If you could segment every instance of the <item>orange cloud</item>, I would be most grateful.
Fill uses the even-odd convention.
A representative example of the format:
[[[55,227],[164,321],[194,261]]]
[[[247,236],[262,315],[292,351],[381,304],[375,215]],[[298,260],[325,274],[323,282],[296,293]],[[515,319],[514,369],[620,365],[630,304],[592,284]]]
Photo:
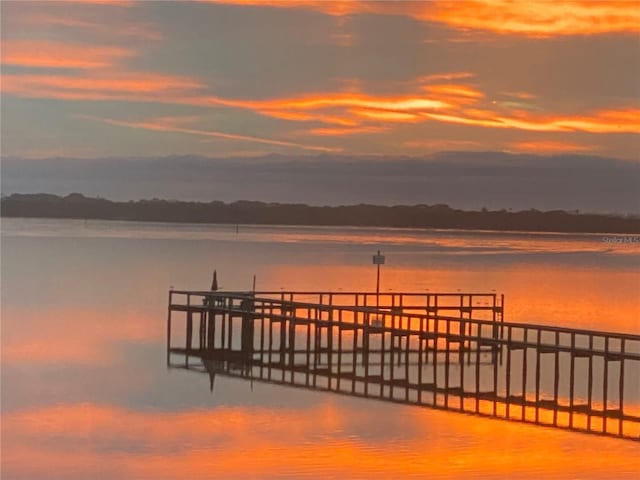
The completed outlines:
[[[137,23],[112,22],[106,23],[97,18],[85,19],[78,16],[61,15],[52,13],[38,12],[34,14],[26,14],[22,17],[13,21],[20,24],[27,28],[44,28],[61,27],[67,29],[78,29],[93,33],[106,34],[110,35],[116,41],[123,37],[137,37],[146,40],[161,40],[162,36],[160,32],[145,23]]]
[[[414,113],[393,111],[366,109],[353,109],[349,111],[358,116],[376,120],[387,121],[406,121],[408,122],[420,120],[420,116]]]
[[[594,147],[568,142],[563,142],[548,140],[542,140],[538,141],[524,141],[512,143],[509,145],[510,149],[520,152],[551,153],[559,153],[584,152],[593,151]]]
[[[123,7],[131,7],[136,4],[136,0],[57,0],[63,3],[81,4],[96,5],[116,6]]]
[[[427,75],[420,77],[418,80],[419,83],[428,83],[434,81],[440,81],[445,80],[449,81],[466,79],[473,78],[476,74],[469,72],[453,72],[449,73],[445,72],[441,73]]]
[[[317,135],[341,135],[378,130],[391,125],[433,120],[441,122],[482,127],[544,132],[640,133],[640,110],[636,108],[613,109],[569,115],[556,115],[518,110],[507,112],[495,110],[496,106],[492,104],[481,105],[485,94],[472,85],[460,84],[432,84],[419,87],[424,93],[401,96],[378,96],[361,93],[327,92],[295,97],[250,100],[218,97],[201,93],[206,86],[194,78],[131,72],[123,73],[101,70],[92,70],[82,77],[57,75],[5,74],[2,78],[2,93],[35,98],[51,98],[71,100],[117,100],[186,105],[205,108],[225,107],[248,110],[264,116],[296,122],[314,122],[329,125],[325,127],[313,126],[310,133]],[[334,147],[304,146],[286,141],[184,128],[182,133],[206,136],[216,136],[284,146],[293,146],[323,151],[335,151]],[[156,130],[168,128],[164,124],[141,122],[136,127]],[[129,122],[126,126],[135,126]]]
[[[231,106],[245,108],[267,110],[271,107],[279,109],[312,110],[335,107],[356,107],[395,111],[406,111],[430,109],[442,109],[450,106],[442,101],[434,99],[419,97],[376,97],[363,94],[341,93],[327,93],[294,98],[287,98],[272,100],[240,101],[216,98],[210,98],[208,102]]]
[[[508,114],[485,108],[464,108],[483,99],[484,94],[472,86],[461,84],[435,84],[424,87],[427,91],[426,96],[376,96],[358,93],[333,93],[315,94],[299,97],[256,100],[232,99],[198,94],[205,86],[195,79],[145,73],[93,73],[83,77],[44,75],[3,75],[2,80],[2,92],[27,97],[78,100],[122,100],[187,105],[201,107],[221,107],[245,109],[266,116],[298,122],[320,122],[331,127],[314,127],[310,133],[317,135],[341,135],[378,130],[392,124],[433,120],[441,122],[483,127],[545,132],[640,133],[640,110],[632,108],[604,110],[577,115],[554,115],[517,111]],[[334,148],[301,145],[279,140],[192,129],[182,129],[182,133],[206,136],[213,136],[333,152]],[[166,129],[167,125],[142,121],[134,128]],[[123,122],[129,127],[135,127],[132,123]]]
[[[340,136],[353,135],[367,133],[377,133],[382,132],[389,129],[384,127],[378,126],[368,126],[370,127],[334,128],[317,128],[308,130],[307,133],[317,136]]]
[[[484,97],[484,94],[471,86],[454,84],[436,84],[434,85],[428,85],[424,87],[426,91],[447,96],[460,97],[466,97],[474,99],[479,99]]]
[[[422,140],[408,141],[403,143],[403,146],[413,149],[428,150],[434,151],[441,150],[474,149],[481,148],[482,144],[475,141],[463,140],[434,139],[436,140]]]
[[[456,2],[444,1],[429,2],[431,7],[419,16],[425,20],[444,23],[454,28],[483,30],[503,34],[521,34],[531,36],[577,35],[589,35],[616,32],[640,32],[640,10],[634,2],[607,0],[574,0],[570,2],[542,2],[499,0],[465,0]]]
[[[511,116],[506,116],[497,113],[487,112],[482,116],[478,116],[476,111],[448,113],[423,113],[424,117],[443,122],[497,128],[508,128],[521,130],[545,132],[565,132],[580,131],[592,133],[640,133],[640,109],[623,109],[617,110],[613,109],[600,111],[581,115],[567,116],[559,115],[555,117],[546,115],[538,115],[525,112],[516,112]]]
[[[10,40],[2,42],[1,63],[5,65],[28,67],[39,67],[73,69],[92,69],[109,67],[121,59],[133,56],[133,51],[124,48],[109,46],[94,46],[44,40]]]
[[[202,88],[204,85],[191,78],[140,72],[142,73],[112,73],[90,74],[81,77],[75,76],[47,75],[2,75],[2,92],[34,97],[79,99],[96,100],[113,98],[117,99],[132,95],[182,93]]]
[[[442,99],[436,96],[376,96],[356,93],[328,92],[323,94],[312,94],[301,97],[258,100],[247,100],[227,99],[216,97],[205,97],[197,101],[198,105],[222,106],[252,110],[263,115],[295,121],[316,122],[332,125],[333,132],[337,135],[364,132],[363,128],[380,128],[379,123],[412,122],[420,120],[419,112],[436,111],[453,107],[453,102],[460,101],[459,97]],[[329,134],[331,129],[319,130],[315,128],[315,134]],[[362,125],[363,119],[376,122],[376,125]],[[336,125],[351,128],[336,129]],[[359,127],[359,132],[353,128]]]
[[[528,92],[504,92],[504,95],[516,98],[523,100],[530,100],[536,98],[536,95],[533,94]]]
[[[420,21],[442,23],[453,28],[464,30],[479,30],[502,34],[511,34],[542,37],[560,35],[589,35],[616,32],[628,32],[635,33],[640,31],[640,11],[635,2],[608,0],[576,0],[569,2],[547,2],[496,0],[465,0],[455,1],[435,0],[427,2],[384,2],[351,0],[347,1],[245,0],[207,0],[213,3],[226,3],[240,5],[252,5],[266,7],[312,9],[333,16],[346,16],[364,13],[386,15],[403,15]]]

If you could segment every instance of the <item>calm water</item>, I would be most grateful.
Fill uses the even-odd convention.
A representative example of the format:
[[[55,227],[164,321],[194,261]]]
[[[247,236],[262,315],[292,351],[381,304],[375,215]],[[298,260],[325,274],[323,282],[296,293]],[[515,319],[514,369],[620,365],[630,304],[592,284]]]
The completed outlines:
[[[374,290],[376,278],[370,255],[380,248],[388,257],[382,273],[382,291],[490,291],[505,293],[506,320],[640,333],[640,243],[612,241],[611,235],[510,234],[371,229],[276,227],[220,226],[175,225],[117,222],[4,219],[2,223],[2,479],[149,478],[153,479],[291,477],[328,478],[460,478],[636,478],[640,469],[640,447],[638,443],[457,414],[219,377],[212,395],[207,376],[165,369],[165,328],[168,287],[206,289],[216,267],[222,289],[250,289],[254,273],[258,289],[337,290]]]

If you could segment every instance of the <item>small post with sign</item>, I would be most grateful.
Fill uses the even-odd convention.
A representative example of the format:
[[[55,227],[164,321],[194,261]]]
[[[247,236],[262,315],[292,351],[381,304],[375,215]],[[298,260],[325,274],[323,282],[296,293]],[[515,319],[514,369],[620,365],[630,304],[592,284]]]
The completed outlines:
[[[381,254],[380,250],[378,250],[376,255],[373,256],[373,264],[377,266],[377,270],[376,293],[376,307],[379,308],[379,301],[380,279],[380,265],[383,265],[385,262],[385,256]]]

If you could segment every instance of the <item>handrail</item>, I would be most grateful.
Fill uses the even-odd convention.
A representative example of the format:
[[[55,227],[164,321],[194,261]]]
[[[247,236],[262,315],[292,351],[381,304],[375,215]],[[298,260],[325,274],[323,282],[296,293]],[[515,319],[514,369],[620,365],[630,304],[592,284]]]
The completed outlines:
[[[345,311],[365,313],[378,313],[384,315],[394,315],[426,320],[461,321],[481,325],[498,325],[504,328],[508,327],[522,329],[537,330],[545,332],[573,334],[600,337],[607,337],[620,340],[640,341],[640,335],[628,333],[603,331],[588,329],[581,329],[573,327],[562,327],[549,325],[488,320],[473,318],[465,318],[441,315],[433,315],[414,313],[407,314],[395,313],[373,306],[350,306],[309,302],[304,302],[271,298],[256,297],[250,292],[223,292],[201,291],[185,291],[171,290],[172,294],[190,295],[204,297],[219,297],[243,300],[250,299],[255,302],[268,303],[279,305],[285,304],[289,307],[306,308],[330,308],[337,311]],[[187,306],[183,304],[171,303],[170,306]],[[457,293],[454,295],[469,295],[465,293]],[[300,292],[283,292],[287,294]],[[365,294],[363,291],[358,294]],[[375,295],[367,292],[366,294]],[[470,308],[466,306],[461,308]]]

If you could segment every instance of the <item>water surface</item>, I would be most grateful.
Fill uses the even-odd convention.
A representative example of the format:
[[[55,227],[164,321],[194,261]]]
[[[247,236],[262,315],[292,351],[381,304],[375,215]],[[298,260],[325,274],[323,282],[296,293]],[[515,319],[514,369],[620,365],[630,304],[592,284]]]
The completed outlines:
[[[254,273],[260,290],[374,290],[376,274],[370,257],[379,248],[388,258],[382,270],[381,291],[481,291],[505,293],[506,320],[640,333],[640,245],[632,237],[383,229],[239,226],[222,226],[68,220],[2,219],[2,478],[228,478],[283,477],[396,478],[406,476],[441,478],[636,478],[640,467],[640,446],[636,443],[458,414],[219,377],[211,395],[208,377],[165,369],[165,328],[168,288],[206,289],[216,267],[222,289],[250,289]]]

